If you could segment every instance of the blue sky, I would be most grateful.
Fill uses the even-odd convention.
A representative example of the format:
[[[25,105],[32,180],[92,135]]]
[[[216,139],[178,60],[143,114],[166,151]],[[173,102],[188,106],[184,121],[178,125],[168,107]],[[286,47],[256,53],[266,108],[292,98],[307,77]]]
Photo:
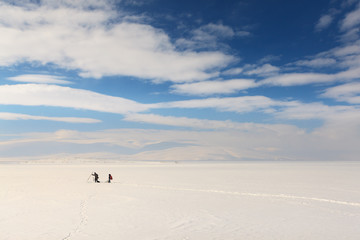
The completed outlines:
[[[0,159],[102,159],[137,160],[358,160],[360,131],[360,2],[355,0],[287,1],[283,0],[271,1],[256,0],[230,1],[209,0],[205,1],[125,0],[120,1],[70,0],[54,1],[2,0],[0,7]]]

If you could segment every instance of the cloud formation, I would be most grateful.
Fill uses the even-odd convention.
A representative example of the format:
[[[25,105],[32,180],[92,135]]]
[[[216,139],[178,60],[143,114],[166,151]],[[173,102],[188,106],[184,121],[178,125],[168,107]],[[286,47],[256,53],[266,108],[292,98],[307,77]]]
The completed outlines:
[[[294,63],[295,65],[300,66],[304,66],[314,68],[318,68],[331,66],[335,64],[336,64],[336,60],[332,58],[314,58],[316,59],[306,60],[300,60]]]
[[[329,14],[325,15],[321,16],[321,17],[315,27],[315,28],[317,31],[321,31],[327,28],[331,24],[333,20],[333,16]]]
[[[260,60],[238,65],[240,57],[233,57],[241,52],[220,41],[228,41],[237,46],[234,39],[251,36],[250,32],[238,30],[237,26],[201,22],[199,27],[190,31],[188,38],[172,39],[170,34],[180,36],[176,31],[167,32],[151,25],[144,17],[126,13],[111,1],[84,0],[74,1],[69,0],[13,1],[0,1],[0,67],[19,66],[44,66],[48,70],[74,70],[67,73],[85,77],[100,78],[107,76],[130,76],[158,83],[171,82],[146,89],[150,85],[142,85],[141,93],[148,94],[143,99],[152,96],[154,88],[160,89],[162,102],[147,104],[120,97],[97,93],[95,89],[105,85],[85,86],[93,91],[67,87],[58,85],[72,84],[78,88],[86,85],[54,74],[23,74],[3,79],[13,81],[10,85],[0,85],[0,103],[7,108],[12,105],[57,107],[59,114],[63,108],[119,114],[119,122],[126,121],[135,123],[131,126],[145,126],[144,129],[115,129],[93,132],[81,132],[63,129],[59,122],[56,126],[58,131],[23,134],[17,137],[0,135],[0,150],[24,148],[32,149],[48,142],[50,146],[66,147],[68,154],[79,153],[77,147],[85,148],[87,157],[106,157],[110,155],[116,158],[132,160],[177,160],[286,159],[337,160],[342,158],[355,159],[360,154],[358,148],[360,110],[360,88],[358,83],[360,74],[359,5],[339,22],[340,36],[339,46],[313,56],[304,56],[282,66],[271,65],[272,60],[291,60],[275,52],[263,57],[256,55]],[[273,93],[283,87],[306,85],[311,84],[328,88],[318,93],[320,97],[334,99],[344,105],[328,105],[316,99],[316,94],[303,101],[291,98],[291,91],[280,96]],[[93,118],[59,117],[33,115],[10,112],[0,112],[0,120],[24,120],[53,121],[71,123],[99,123],[98,115]],[[336,25],[335,13],[330,11],[319,18],[315,28],[319,32]],[[176,111],[180,109],[201,110],[203,120],[189,115],[192,111]],[[174,130],[146,129],[154,124]],[[122,4],[145,4],[144,0],[136,1],[130,0]],[[223,94],[237,94],[236,97],[208,97]],[[321,122],[321,126],[311,124],[301,129],[307,122]],[[214,120],[225,116],[231,116],[233,120]],[[173,93],[187,95],[186,97],[168,96]],[[219,112],[232,113],[218,116]],[[102,128],[113,126],[103,123]],[[36,125],[28,124],[28,130]],[[298,124],[298,126],[278,123]],[[172,99],[188,99],[176,101]],[[122,87],[127,85],[115,84]]]
[[[124,114],[131,112],[136,112],[148,110],[150,105],[141,104],[124,98],[105,95],[90,91],[54,85],[36,84],[19,84],[15,85],[0,85],[0,104],[7,105],[39,106],[65,107],[70,108],[90,110],[94,111]]]
[[[109,1],[77,1],[73,4],[69,1],[56,1],[44,0],[39,4],[28,2],[28,4],[17,5],[4,2],[0,3],[0,49],[0,66],[9,66],[17,63],[30,62],[37,62],[43,64],[53,64],[66,69],[77,70],[81,76],[99,78],[103,76],[122,75],[164,81],[185,82],[208,79],[217,75],[217,69],[225,66],[235,58],[218,51],[204,51],[200,52],[176,50],[165,32],[144,23],[127,20],[130,15],[111,10],[112,6]]]
[[[186,160],[307,160],[325,161],[334,160],[357,160],[360,151],[355,140],[359,137],[358,132],[349,132],[339,131],[339,126],[327,126],[312,133],[307,133],[300,129],[289,125],[271,125],[250,123],[243,125],[242,129],[199,131],[193,131],[129,129],[116,129],[93,132],[85,132],[61,130],[55,132],[33,133],[22,134],[17,136],[13,135],[11,140],[0,141],[0,150],[5,154],[21,146],[24,151],[39,146],[53,146],[47,155],[37,155],[34,159],[48,159],[99,160],[123,160],[127,161],[146,160],[160,161],[165,160],[169,161]],[[98,151],[106,146],[109,151],[105,152]],[[20,158],[22,154],[17,154],[16,161]],[[60,153],[56,149],[67,149]],[[8,159],[3,154],[1,159]],[[33,159],[28,155],[25,159]],[[80,149],[89,148],[79,152]]]
[[[264,77],[269,76],[276,75],[280,70],[280,68],[272,65],[270,64],[265,64],[261,66],[259,66],[254,68],[253,66],[248,66],[249,70],[245,71],[245,74],[248,75],[255,75]]]
[[[358,5],[357,3],[357,8],[351,12],[347,14],[343,20],[341,25],[341,29],[345,31],[355,27],[360,24],[360,2]]]
[[[222,24],[209,23],[191,31],[190,33],[190,37],[186,39],[185,38],[181,38],[176,41],[176,46],[179,48],[184,48],[198,50],[205,49],[209,49],[228,48],[227,44],[220,43],[219,39],[220,40],[232,39],[238,37],[247,37],[251,35],[251,33],[247,31],[237,31],[230,27]]]
[[[0,86],[0,104],[7,105],[36,106],[61,107],[119,114],[124,115],[124,120],[129,121],[165,125],[163,126],[185,127],[189,127],[201,129],[209,129],[230,128],[239,129],[238,123],[227,121],[201,120],[187,117],[179,117],[163,116],[152,114],[141,114],[139,113],[160,109],[211,109],[222,112],[232,112],[240,114],[259,112],[277,118],[286,120],[293,119],[301,120],[316,119],[327,121],[338,121],[344,118],[353,119],[359,117],[357,113],[359,109],[355,106],[328,106],[321,103],[303,103],[298,101],[288,100],[279,101],[263,96],[252,96],[217,98],[191,99],[182,101],[164,102],[149,104],[143,104],[124,98],[105,95],[90,91],[54,85],[36,84],[19,84],[15,85],[4,85]],[[360,87],[358,83],[349,83],[327,89],[321,96],[347,102],[351,104],[359,104]],[[94,123],[100,120],[85,118],[54,117],[36,116],[24,114],[6,113],[1,113],[0,118],[7,120],[48,120],[52,121]]]
[[[38,116],[23,114],[4,112],[0,112],[0,119],[3,120],[39,120],[54,121],[72,123],[97,123],[101,122],[100,120],[89,118],[85,118],[65,117],[52,117],[42,116]]]
[[[329,83],[354,80],[359,78],[360,66],[355,68],[351,68],[348,70],[340,72],[333,74],[311,73],[294,73],[280,74],[276,76],[267,78],[259,82],[259,84],[278,86],[296,86],[310,84],[325,83]]]
[[[352,104],[360,104],[360,83],[358,82],[351,82],[353,83],[348,83],[326,89],[324,93],[321,96],[323,97],[332,98],[338,101],[345,102]]]
[[[203,96],[217,94],[229,94],[237,92],[241,90],[245,90],[247,89],[256,87],[257,85],[255,81],[251,79],[234,79],[228,80],[205,81],[193,83],[181,84],[177,84],[172,86],[172,92],[180,94],[191,95],[197,95]]]
[[[222,121],[216,120],[199,119],[193,118],[182,117],[164,116],[153,114],[128,114],[123,120],[134,122],[138,122],[150,124],[167,125],[165,126],[181,127],[190,128],[200,130],[204,129],[211,130],[226,130],[249,131],[257,132],[260,131],[269,131],[284,132],[298,131],[299,133],[304,131],[293,126],[284,124],[264,124],[248,122],[242,123],[229,120]]]
[[[48,84],[71,84],[71,82],[64,79],[66,79],[66,78],[59,76],[46,75],[34,74],[22,74],[24,75],[20,75],[12,77],[8,77],[7,80],[9,80],[17,82],[33,83]]]
[[[282,119],[308,120],[314,119],[323,120],[326,122],[344,122],[344,120],[352,121],[357,120],[360,116],[359,112],[357,107],[340,105],[336,106],[329,106],[319,102],[312,103],[298,103],[288,107],[280,109],[282,110],[273,113],[277,116]]]
[[[224,75],[238,75],[242,73],[244,69],[239,67],[237,68],[232,68],[227,70],[222,73]]]
[[[160,108],[180,108],[187,109],[206,108],[210,108],[215,109],[219,111],[226,111],[240,113],[254,112],[258,111],[267,113],[271,113],[275,111],[279,107],[285,107],[292,106],[298,103],[294,101],[277,101],[267,97],[263,96],[244,96],[242,97],[213,98],[197,99],[162,103],[158,103],[157,106]]]
[[[150,124],[154,124],[166,126],[191,128],[198,129],[243,129],[244,125],[230,121],[226,121],[206,120],[191,118],[186,117],[182,117],[164,116],[153,114],[129,114],[125,116],[124,120],[134,122],[138,122]]]

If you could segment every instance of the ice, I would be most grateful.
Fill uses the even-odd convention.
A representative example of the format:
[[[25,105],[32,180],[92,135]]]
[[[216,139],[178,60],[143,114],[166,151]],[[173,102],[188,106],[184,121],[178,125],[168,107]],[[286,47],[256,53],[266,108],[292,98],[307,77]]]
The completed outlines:
[[[360,236],[360,174],[360,162],[264,162],[212,163],[208,162],[198,163],[185,162],[143,163],[96,164],[0,164],[1,185],[0,192],[0,240],[58,240],[127,239],[131,240],[156,239],[182,240],[189,239],[293,239],[355,239]],[[95,171],[99,174],[101,183],[94,183],[89,175]],[[112,183],[105,183],[110,172],[114,178]]]

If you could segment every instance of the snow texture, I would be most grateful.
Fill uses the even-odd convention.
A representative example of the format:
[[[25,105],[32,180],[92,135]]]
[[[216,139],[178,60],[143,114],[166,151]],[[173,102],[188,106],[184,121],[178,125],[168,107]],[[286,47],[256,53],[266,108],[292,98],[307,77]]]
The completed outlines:
[[[279,240],[316,239],[336,240],[341,239],[358,239],[360,235],[360,174],[360,162],[293,162],[191,163],[132,163],[110,164],[0,164],[1,185],[0,192],[0,240],[65,240],[120,239],[142,240],[239,239],[275,239]],[[90,174],[95,171],[99,173],[101,183],[94,183]],[[106,183],[109,172],[114,178],[113,183]]]

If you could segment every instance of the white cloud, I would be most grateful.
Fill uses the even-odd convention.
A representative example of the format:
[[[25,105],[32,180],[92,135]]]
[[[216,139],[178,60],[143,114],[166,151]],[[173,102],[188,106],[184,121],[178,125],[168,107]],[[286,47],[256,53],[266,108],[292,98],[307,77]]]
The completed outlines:
[[[97,123],[101,122],[100,120],[89,118],[66,117],[56,117],[38,116],[23,114],[21,114],[5,112],[0,112],[0,119],[3,120],[39,120],[54,121],[72,123]]]
[[[251,33],[248,31],[236,31],[235,34],[235,36],[242,37],[246,37],[251,36]]]
[[[233,68],[229,69],[223,72],[222,74],[225,75],[237,75],[243,72],[243,68]]]
[[[355,41],[359,39],[360,33],[359,28],[354,28],[349,30],[341,36],[341,40],[344,42],[351,42]]]
[[[64,77],[48,75],[30,74],[23,74],[25,75],[21,75],[13,77],[8,77],[7,80],[9,80],[19,82],[32,83],[51,84],[71,84],[71,82],[66,80],[63,79],[65,79]]]
[[[245,74],[250,75],[267,76],[271,76],[277,74],[280,70],[280,68],[272,65],[270,64],[265,64],[259,67],[256,67],[252,69],[246,71]]]
[[[119,97],[108,96],[90,91],[54,85],[34,84],[20,84],[16,85],[0,85],[0,104],[9,105],[40,106],[66,107],[70,108],[81,109],[104,112],[123,114],[131,112],[144,111],[148,109],[150,105],[140,104],[134,101],[133,101]]]
[[[328,27],[329,27],[333,20],[333,16],[329,14],[325,15],[321,16],[321,17],[317,23],[315,27],[315,28],[317,31],[321,31],[327,28]]]
[[[288,132],[297,128],[289,125],[277,124],[265,124],[247,123],[243,123],[235,122],[228,120],[223,121],[202,119],[191,118],[183,117],[163,116],[154,114],[129,114],[123,119],[127,121],[155,124],[164,125],[178,127],[187,127],[197,129],[206,129],[217,130],[221,129],[226,130],[255,131],[261,131],[266,130],[271,131]],[[300,131],[299,129],[296,130]]]
[[[36,62],[42,64],[52,63],[66,69],[79,70],[82,77],[100,77],[110,75],[125,75],[167,81],[182,82],[207,79],[217,75],[217,69],[225,66],[235,58],[220,52],[207,52],[177,51],[166,34],[162,31],[146,24],[127,22],[128,14],[110,11],[111,6],[105,0],[98,6],[95,0],[91,8],[84,0],[74,4],[69,1],[43,1],[42,5],[32,4],[31,7],[17,6],[5,3],[0,3],[0,49],[0,66],[9,66],[21,62]],[[115,22],[116,18],[121,20]]]
[[[355,10],[347,14],[341,23],[341,27],[339,28],[343,31],[343,35],[341,36],[341,40],[344,42],[352,42],[356,41],[360,39],[360,33],[359,29],[360,23],[360,3],[357,5]]]
[[[342,72],[335,74],[336,78],[337,79],[343,81],[351,80],[355,80],[360,78],[360,65]]]
[[[222,121],[210,120],[198,119],[183,117],[164,116],[152,114],[129,114],[125,116],[124,120],[134,122],[139,122],[143,123],[156,124],[168,126],[179,127],[188,127],[198,129],[238,129],[242,125],[229,121]]]
[[[125,5],[140,6],[142,6],[147,4],[152,1],[150,0],[124,0],[126,1],[122,1]]]
[[[294,63],[295,65],[300,66],[312,67],[313,68],[318,68],[332,66],[335,64],[336,64],[336,60],[332,58],[315,58],[317,59],[307,60],[301,60]]]
[[[344,0],[343,2],[342,0],[341,7],[343,7],[344,8],[352,6],[352,5],[357,3],[359,1],[357,0]]]
[[[238,91],[256,87],[257,85],[254,80],[248,79],[231,79],[233,80],[215,81],[206,81],[193,83],[183,84],[178,84],[171,87],[173,90],[172,92],[181,94],[192,95],[200,95],[225,94],[229,94],[234,93]]]
[[[137,118],[141,122],[148,122],[155,121],[159,123],[163,121],[164,125],[171,125],[171,121],[180,120],[183,122],[183,126],[190,126],[189,122],[192,122],[192,126],[202,128],[202,124],[207,122],[207,126],[213,126],[213,128],[225,128],[225,126],[236,128],[233,123],[208,120],[195,120],[190,118],[160,117],[156,115],[148,115],[134,114],[155,109],[175,108],[186,109],[214,109],[218,111],[224,111],[240,113],[260,112],[278,117],[284,119],[319,119],[327,121],[331,121],[335,119],[346,118],[353,119],[354,114],[360,110],[355,107],[347,106],[327,106],[320,103],[315,103],[307,104],[296,101],[279,101],[263,96],[249,96],[239,97],[195,99],[182,101],[168,102],[149,104],[143,104],[123,98],[109,96],[89,91],[54,85],[32,84],[19,84],[17,85],[4,85],[0,86],[0,104],[7,105],[40,106],[63,107],[79,109],[120,114],[125,115],[126,120],[132,119],[134,122]],[[359,104],[359,85],[356,83],[327,89],[322,97],[329,97],[355,104]],[[71,122],[81,122],[94,123],[99,121],[94,119],[57,117],[34,116],[22,114],[2,113],[0,118],[10,120],[26,119]],[[143,120],[147,116],[149,120]]]
[[[352,106],[331,106],[325,105],[321,103],[299,103],[288,107],[284,108],[280,111],[276,112],[275,115],[279,118],[286,119],[307,120],[316,119],[325,121],[325,123],[332,123],[336,122],[338,123],[355,122],[359,123],[359,119],[360,115],[359,108]]]
[[[321,103],[304,103],[297,101],[278,101],[262,96],[244,96],[246,97],[222,98],[212,98],[181,101],[158,104],[157,107],[170,108],[182,108],[186,109],[207,108],[212,108],[221,111],[226,111],[239,113],[258,112],[262,112],[273,116],[279,119],[290,120],[308,120],[315,119],[325,121],[326,123],[333,122],[344,122],[348,121],[353,122],[358,122],[360,115],[359,108],[355,106],[328,106]],[[356,87],[351,93],[347,92],[347,100],[352,100],[355,104],[359,99],[354,95],[359,93],[357,84]],[[176,118],[164,118],[155,116],[151,119],[157,119],[159,124],[162,121],[176,123]],[[145,119],[147,115],[136,115],[140,119]],[[188,119],[183,117],[182,121],[191,121]],[[350,86],[346,86],[345,90],[349,90]],[[208,125],[216,125],[214,121]],[[197,124],[201,127],[201,122]],[[145,123],[147,120],[141,120]],[[227,123],[229,127],[232,124]],[[156,121],[154,120],[149,120],[147,121]],[[238,128],[233,126],[232,126],[232,128]]]
[[[276,111],[276,107],[282,107],[291,106],[298,103],[290,101],[288,102],[276,101],[264,96],[245,96],[243,97],[217,98],[197,99],[181,101],[162,103],[158,103],[156,107],[163,108],[182,108],[186,109],[207,108],[211,108],[215,109],[219,111],[228,111],[232,112],[243,113],[255,111],[260,111],[270,113]]]
[[[210,23],[211,24],[204,25],[196,29],[191,31],[189,39],[178,39],[176,42],[177,47],[183,48],[196,49],[206,49],[227,48],[228,46],[220,41],[226,39],[231,39],[237,37],[246,37],[252,35],[247,31],[236,31],[230,27],[222,24],[218,24]]]
[[[268,55],[262,58],[258,61],[260,64],[269,63],[267,62],[277,61],[281,59],[281,56],[273,55]]]
[[[351,104],[360,104],[360,83],[358,82],[351,82],[353,83],[349,83],[333,87],[326,89],[324,93],[321,95],[322,97],[333,98],[339,101],[347,102]]]
[[[194,30],[193,35],[194,33],[194,38],[195,40],[204,41],[215,38],[231,38],[235,36],[235,33],[233,29],[228,26],[226,26],[222,24],[215,24],[211,23],[201,27],[198,29]]]
[[[55,132],[33,133],[22,134],[0,142],[0,149],[4,155],[4,149],[14,156],[21,155],[18,150],[20,145],[25,150],[30,148],[40,153],[45,143],[58,144],[68,143],[69,152],[63,153],[60,157],[73,158],[98,159],[131,160],[166,160],[170,161],[179,160],[274,160],[280,159],[329,161],[330,160],[357,160],[360,153],[358,147],[359,131],[354,131],[355,128],[342,124],[330,124],[309,133],[291,125],[270,124],[238,123],[239,129],[225,129],[209,130],[203,129],[199,131],[173,130],[125,129],[115,129],[92,132],[82,132],[63,130]],[[113,148],[101,151],[102,146],[119,146],[124,150],[120,153]],[[81,154],[73,154],[79,149],[79,143],[86,150]],[[54,147],[52,156],[42,156],[51,159],[59,156]],[[186,120],[181,124],[188,126],[192,124],[192,119]],[[156,117],[152,120],[156,123]],[[38,155],[36,159],[42,158]]]
[[[337,64],[336,66],[338,66],[342,68],[346,68],[350,70],[355,68],[360,67],[360,40],[358,40],[353,42],[345,44],[342,46],[337,47],[325,52],[320,53],[313,59],[332,59],[336,60]]]
[[[309,84],[314,83],[321,83],[333,81],[335,78],[335,76],[329,74],[307,73],[291,73],[287,74],[283,74],[265,79],[260,83],[267,84],[278,86],[292,86]]]
[[[277,86],[294,86],[310,84],[323,83],[330,83],[338,81],[347,81],[357,79],[359,78],[360,66],[356,68],[352,68],[338,73],[332,74],[308,73],[296,73],[282,74],[262,80],[259,84],[263,84],[268,85],[266,84]]]
[[[312,103],[310,104],[298,104],[290,108],[286,108],[284,111],[280,112],[277,113],[277,116],[281,118],[290,119],[299,119],[303,120],[310,119],[320,119],[325,118],[329,116],[330,107],[324,105],[320,103]]]
[[[360,55],[360,40],[358,41],[357,41],[352,44],[347,44],[347,45],[335,48],[325,53],[326,54],[337,57],[342,58],[354,55]]]
[[[263,96],[252,96],[225,98],[215,98],[197,99],[181,101],[157,103],[151,104],[143,104],[124,98],[105,95],[90,91],[54,85],[36,84],[19,84],[15,85],[0,85],[0,104],[7,105],[42,106],[63,107],[113,113],[124,114],[134,113],[148,111],[152,109],[171,108],[212,108],[221,111],[226,111],[242,113],[254,111],[273,112],[278,107],[292,106],[295,102],[288,102],[276,101]]]
[[[358,4],[356,9],[348,14],[347,14],[343,20],[341,27],[342,30],[348,30],[355,27],[360,24],[360,4]]]
[[[249,32],[245,31],[234,31],[231,27],[221,24],[216,24],[210,23],[192,31],[192,40],[202,42],[214,41],[218,39],[225,39],[229,38],[229,39],[233,38],[237,36],[242,37],[249,36],[250,34]]]

